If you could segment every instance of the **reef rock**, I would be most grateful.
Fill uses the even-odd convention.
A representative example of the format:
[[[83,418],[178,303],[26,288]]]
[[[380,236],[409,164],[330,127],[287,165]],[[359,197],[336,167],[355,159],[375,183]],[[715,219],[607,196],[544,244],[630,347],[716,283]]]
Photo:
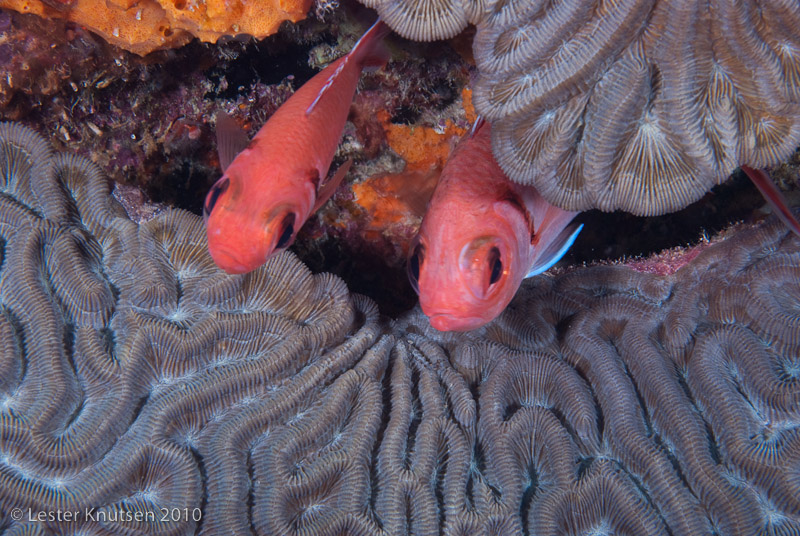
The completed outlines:
[[[0,125],[0,525],[5,534],[474,534],[574,534],[592,532],[637,534],[720,535],[791,534],[800,530],[800,240],[775,220],[711,245],[675,273],[662,277],[619,266],[580,268],[558,277],[540,277],[526,284],[500,319],[473,334],[445,334],[434,331],[418,310],[392,322],[380,318],[373,303],[349,292],[342,281],[326,274],[312,275],[291,253],[283,253],[252,274],[231,277],[216,269],[207,252],[200,218],[172,209],[139,226],[127,217],[97,167],[84,159],[55,154],[31,129],[7,123]]]

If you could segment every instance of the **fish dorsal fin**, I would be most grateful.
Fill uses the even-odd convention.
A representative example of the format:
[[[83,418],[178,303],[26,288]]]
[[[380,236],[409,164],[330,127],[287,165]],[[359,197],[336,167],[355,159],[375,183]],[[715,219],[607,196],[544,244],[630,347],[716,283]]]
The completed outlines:
[[[332,177],[322,184],[317,193],[316,201],[313,210],[315,212],[324,205],[333,194],[349,170],[353,162],[352,158],[350,158],[340,166]]]
[[[758,170],[742,165],[741,168],[772,207],[776,214],[791,231],[800,237],[800,223],[794,215],[788,205],[782,193],[776,186],[767,173],[759,169]]]
[[[526,278],[541,274],[549,269],[561,259],[573,244],[583,227],[583,224],[573,224],[564,228],[555,239],[550,242],[542,253],[537,255],[533,265],[526,276]]]
[[[247,147],[249,140],[246,133],[236,122],[233,118],[223,112],[219,112],[216,116],[216,136],[218,155],[223,173],[239,153]]]

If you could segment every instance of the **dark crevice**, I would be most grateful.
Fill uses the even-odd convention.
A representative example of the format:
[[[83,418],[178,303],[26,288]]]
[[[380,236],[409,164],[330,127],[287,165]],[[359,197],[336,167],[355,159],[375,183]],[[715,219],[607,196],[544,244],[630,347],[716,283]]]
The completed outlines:
[[[521,521],[524,535],[529,536],[530,532],[528,524],[528,519],[533,500],[539,487],[539,479],[533,459],[526,469],[527,483],[522,495],[520,510]]]
[[[256,480],[255,469],[255,465],[252,459],[252,450],[248,448],[246,461],[248,478],[247,503],[247,508],[248,524],[252,534],[258,534],[255,522],[257,515],[255,511],[255,488],[253,484]]]
[[[419,372],[413,365],[409,364],[412,369],[411,380],[411,413],[412,417],[409,426],[403,462],[404,468],[411,469],[411,458],[415,447],[417,430],[422,420],[422,414],[423,410],[419,390]]]
[[[437,462],[435,465],[432,480],[434,484],[434,493],[437,503],[438,527],[444,527],[446,519],[444,488],[444,484],[448,468],[449,456],[447,446],[447,441],[446,437],[440,437],[440,442]]]
[[[559,346],[563,346],[569,328],[572,322],[576,315],[572,314],[564,317],[557,321],[554,327],[556,336]]]
[[[522,407],[519,402],[514,402],[507,405],[503,414],[502,420],[505,422],[511,420],[517,411],[519,411]]]
[[[595,458],[593,455],[588,457],[582,457],[578,459],[577,471],[576,476],[577,480],[581,480],[588,471],[594,462]]]
[[[646,502],[658,516],[666,530],[668,535],[673,536],[674,533],[668,523],[661,511],[658,504],[652,498],[650,494],[640,479],[635,475],[629,471],[620,463],[616,461],[616,464],[620,471],[627,476],[634,485]]]
[[[392,407],[392,398],[391,379],[395,361],[398,357],[390,355],[381,383],[381,396],[382,408],[381,419],[371,453],[370,464],[370,494],[369,499],[370,511],[375,512],[379,491],[378,487],[380,480],[378,465],[380,450],[390,419]],[[374,520],[381,530],[383,527],[383,521],[375,515]]]
[[[130,428],[136,421],[141,413],[148,402],[150,397],[148,393],[148,395],[142,396],[135,405],[131,414],[131,418],[127,427]]]
[[[621,356],[622,355],[619,349],[613,341],[612,344],[615,352],[619,358],[623,368],[624,372],[628,379],[637,399],[640,408],[641,414],[645,428],[645,433],[647,437],[651,437],[654,433],[653,426],[647,405],[634,377],[627,364]]]
[[[653,437],[654,441],[660,448],[669,461],[676,473],[678,477],[684,485],[690,492],[697,497],[687,479],[679,461],[660,434],[656,433]]]
[[[207,471],[205,467],[204,458],[196,448],[190,446],[190,451],[194,459],[199,472],[200,473],[202,482],[208,482],[208,478]],[[206,508],[208,501],[208,486],[201,486],[201,491],[200,504],[195,508],[199,508],[201,512],[207,512]],[[201,515],[194,532],[196,534],[202,534],[203,516]]]

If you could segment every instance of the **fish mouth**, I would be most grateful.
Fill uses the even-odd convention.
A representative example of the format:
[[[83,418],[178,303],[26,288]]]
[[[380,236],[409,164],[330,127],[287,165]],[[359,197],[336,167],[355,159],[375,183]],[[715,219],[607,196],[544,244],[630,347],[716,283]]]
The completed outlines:
[[[242,274],[247,273],[255,269],[239,261],[236,256],[230,252],[223,250],[216,249],[211,251],[211,255],[215,263],[228,274]]]
[[[460,316],[449,313],[437,313],[429,315],[430,325],[439,331],[470,331],[481,327],[487,323],[485,318],[473,316]]]

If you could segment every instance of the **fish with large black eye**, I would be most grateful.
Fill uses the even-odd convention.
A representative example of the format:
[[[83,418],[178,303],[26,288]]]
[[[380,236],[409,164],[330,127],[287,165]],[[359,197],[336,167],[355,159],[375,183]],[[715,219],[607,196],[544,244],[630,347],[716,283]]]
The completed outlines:
[[[338,59],[296,91],[269,119],[250,142],[233,120],[222,114],[217,115],[217,145],[224,174],[210,190],[204,204],[209,250],[216,264],[229,273],[246,273],[263,265],[271,256],[292,244],[299,229],[311,215],[331,197],[350,167],[350,160],[342,165],[331,178],[326,179],[345,124],[360,75],[363,67],[384,65],[388,59],[388,53],[380,42],[391,30],[379,20],[362,37],[348,54]]]
[[[410,280],[420,298],[420,305],[434,328],[443,331],[465,331],[479,328],[497,317],[510,302],[524,278],[544,272],[559,260],[573,243],[583,226],[569,224],[577,213],[563,210],[548,204],[533,187],[518,185],[508,179],[492,156],[490,125],[481,121],[459,144],[445,166],[422,223],[419,233],[411,247],[407,267]]]

